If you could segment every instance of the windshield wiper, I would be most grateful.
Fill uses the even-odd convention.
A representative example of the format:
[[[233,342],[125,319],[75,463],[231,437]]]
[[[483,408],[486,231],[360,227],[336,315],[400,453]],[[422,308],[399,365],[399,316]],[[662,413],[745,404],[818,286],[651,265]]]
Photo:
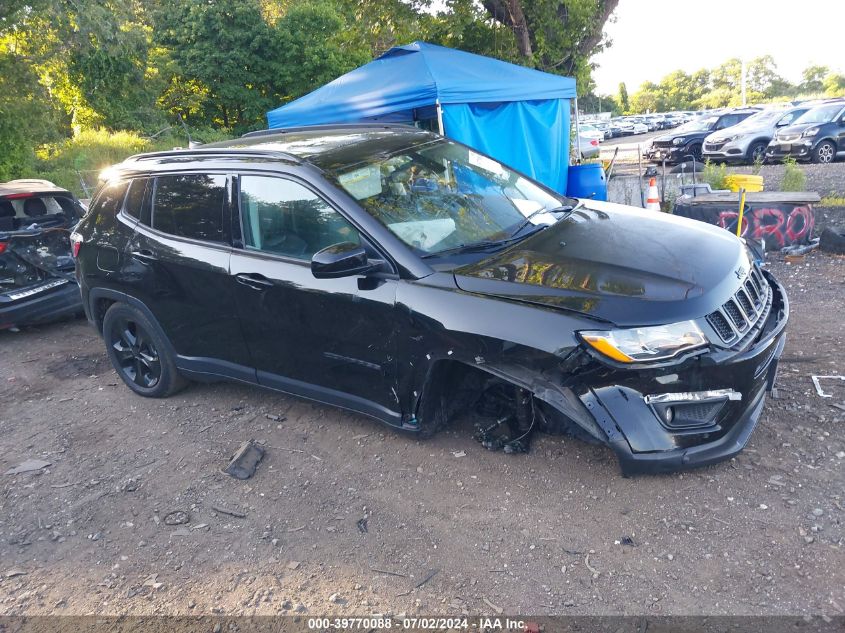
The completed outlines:
[[[538,215],[546,213],[566,213],[566,216],[557,219],[556,221],[560,221],[572,213],[583,205],[583,202],[579,200],[575,205],[564,205],[547,209],[543,208],[535,211],[530,214],[519,224],[515,230],[511,232],[509,239],[513,238],[529,224],[531,219]]]

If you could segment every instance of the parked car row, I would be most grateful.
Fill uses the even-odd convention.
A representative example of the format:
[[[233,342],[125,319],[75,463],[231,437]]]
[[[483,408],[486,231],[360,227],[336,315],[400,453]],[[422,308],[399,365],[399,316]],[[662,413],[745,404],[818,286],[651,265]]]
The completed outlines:
[[[776,162],[791,156],[797,160],[829,164],[845,153],[845,99],[833,99],[783,105],[767,108],[738,108],[696,118],[668,134],[656,137],[644,151],[644,157],[654,162],[672,164],[690,160],[732,163]]]
[[[646,133],[652,131],[674,128],[693,118],[694,113],[678,112],[677,113],[655,114],[634,116],[618,117],[607,120],[595,120],[587,118],[581,127],[588,125],[602,133],[602,140],[613,138]]]

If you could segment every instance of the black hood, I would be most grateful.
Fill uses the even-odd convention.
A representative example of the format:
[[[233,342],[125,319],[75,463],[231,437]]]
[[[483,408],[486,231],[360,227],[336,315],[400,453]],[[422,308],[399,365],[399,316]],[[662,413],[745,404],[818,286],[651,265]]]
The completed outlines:
[[[828,124],[826,123],[806,123],[804,124],[797,124],[784,127],[779,129],[776,133],[777,136],[796,136],[800,137],[804,131],[812,127],[820,127]]]
[[[586,206],[565,219],[503,251],[483,260],[455,270],[456,283],[462,290],[575,311],[615,324],[628,326],[666,323],[706,316],[729,298],[750,268],[745,247],[739,239],[723,229],[693,220],[606,203],[588,202]]]
[[[676,130],[674,132],[656,137],[652,140],[656,143],[663,143],[670,144],[675,138],[679,138],[681,137],[685,139],[685,143],[690,140],[704,139],[715,130],[701,130],[685,132]]]

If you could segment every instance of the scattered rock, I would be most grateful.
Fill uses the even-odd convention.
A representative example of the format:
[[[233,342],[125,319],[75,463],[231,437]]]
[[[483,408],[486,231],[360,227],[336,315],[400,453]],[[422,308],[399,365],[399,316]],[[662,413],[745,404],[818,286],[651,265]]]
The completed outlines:
[[[237,479],[244,480],[251,478],[254,474],[258,464],[263,458],[265,454],[264,448],[257,444],[254,439],[250,439],[242,444],[232,457],[230,462],[224,470],[224,472]]]
[[[176,510],[169,513],[164,517],[164,523],[170,526],[181,525],[186,524],[190,522],[190,516],[188,512],[180,510]]]
[[[287,563],[287,568],[291,570],[297,570],[301,566],[301,562],[297,561],[291,561]]]
[[[51,463],[43,460],[35,459],[27,459],[18,465],[7,470],[4,474],[7,475],[12,475],[30,472],[38,471],[48,467],[52,464]]]

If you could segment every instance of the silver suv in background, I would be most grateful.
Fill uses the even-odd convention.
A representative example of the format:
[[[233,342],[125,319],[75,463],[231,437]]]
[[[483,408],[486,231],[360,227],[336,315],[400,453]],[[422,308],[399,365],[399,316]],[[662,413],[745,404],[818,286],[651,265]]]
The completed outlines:
[[[800,116],[812,108],[814,104],[807,103],[785,109],[767,109],[753,115],[734,126],[714,132],[706,137],[702,149],[702,159],[716,162],[752,163],[764,159],[766,148],[778,129],[788,126]]]

